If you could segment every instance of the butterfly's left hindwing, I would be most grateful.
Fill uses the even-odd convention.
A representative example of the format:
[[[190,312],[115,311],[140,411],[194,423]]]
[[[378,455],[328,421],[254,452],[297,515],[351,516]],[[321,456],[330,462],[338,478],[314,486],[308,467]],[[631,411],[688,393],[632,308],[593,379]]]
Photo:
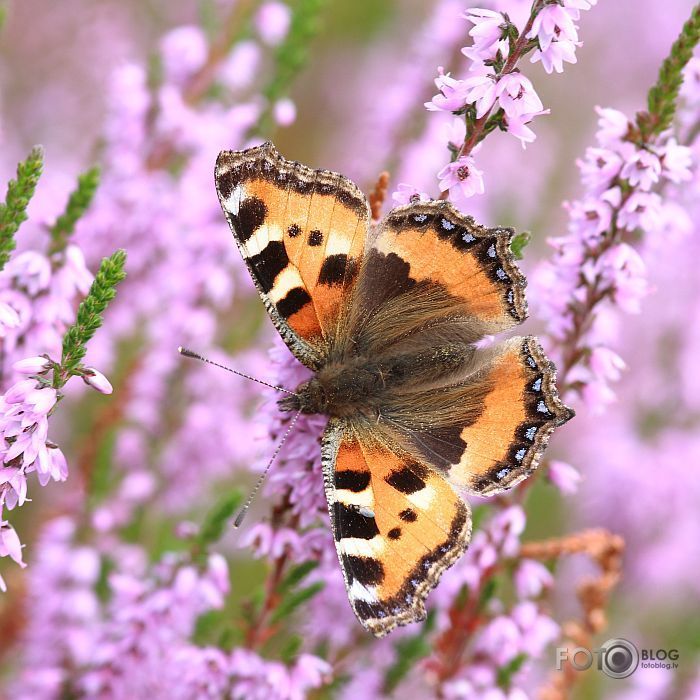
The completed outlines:
[[[248,268],[274,324],[296,357],[313,370],[323,363],[330,342],[336,332],[343,306],[348,301],[362,257],[370,214],[365,197],[354,184],[339,174],[321,170],[312,170],[298,163],[283,159],[269,142],[261,146],[238,152],[223,151],[217,159],[215,178],[220,202]]]
[[[325,486],[337,552],[353,610],[363,626],[376,636],[383,636],[395,627],[423,619],[425,615],[424,599],[443,573],[465,550],[470,537],[471,523],[469,507],[437,472],[417,462],[397,448],[392,448],[378,441],[367,431],[356,432],[352,426],[340,420],[331,419],[323,437],[322,455]]]

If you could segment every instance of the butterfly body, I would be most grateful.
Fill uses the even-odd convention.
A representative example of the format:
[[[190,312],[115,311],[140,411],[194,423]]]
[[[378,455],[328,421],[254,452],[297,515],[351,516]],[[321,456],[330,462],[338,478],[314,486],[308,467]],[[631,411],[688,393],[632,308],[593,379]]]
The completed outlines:
[[[295,395],[285,397],[278,403],[284,411],[300,411],[307,414],[324,414],[331,417],[381,420],[381,408],[401,402],[421,382],[439,382],[443,379],[454,374],[468,364],[473,355],[473,346],[454,343],[437,347],[429,345],[423,350],[406,351],[377,359],[365,357],[351,357],[344,363],[331,363],[321,368],[313,378],[299,385],[295,391]]]
[[[508,330],[526,318],[525,282],[510,251],[511,229],[482,227],[444,201],[420,202],[394,209],[380,224],[372,224],[366,198],[354,184],[337,173],[311,169],[281,157],[270,143],[243,151],[220,153],[215,173],[219,199],[241,253],[271,319],[293,354],[313,375],[278,403],[282,411],[325,414],[329,419],[321,440],[323,480],[336,547],[351,606],[362,625],[377,636],[425,616],[424,600],[443,572],[466,550],[471,534],[470,510],[463,494],[492,495],[513,487],[535,469],[553,430],[574,415],[558,398],[554,368],[534,337],[514,337],[484,350],[478,344],[484,336]]]

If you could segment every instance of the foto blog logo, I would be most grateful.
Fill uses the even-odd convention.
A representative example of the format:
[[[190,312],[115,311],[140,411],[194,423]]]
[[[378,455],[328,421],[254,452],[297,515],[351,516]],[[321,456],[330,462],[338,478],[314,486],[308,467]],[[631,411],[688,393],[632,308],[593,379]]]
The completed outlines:
[[[679,653],[677,649],[645,649],[639,650],[631,641],[621,638],[612,638],[607,641],[599,648],[593,650],[583,647],[568,648],[564,646],[556,649],[556,669],[560,671],[566,661],[577,671],[585,671],[595,664],[597,669],[612,678],[619,679],[626,678],[636,671],[641,663],[641,668],[655,668],[674,669],[678,668]]]

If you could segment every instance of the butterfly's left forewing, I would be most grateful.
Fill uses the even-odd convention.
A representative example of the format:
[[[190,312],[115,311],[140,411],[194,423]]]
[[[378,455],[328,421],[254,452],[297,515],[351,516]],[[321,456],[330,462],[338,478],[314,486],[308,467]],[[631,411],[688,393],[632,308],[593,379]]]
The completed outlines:
[[[370,215],[366,199],[355,185],[340,174],[308,168],[298,163],[281,158],[270,142],[257,147],[238,152],[224,151],[218,156],[215,174],[217,190],[222,207],[243,257],[274,324],[296,357],[312,369],[318,369],[327,354],[329,344],[336,334],[344,306],[350,297],[363,252]]]
[[[470,537],[471,523],[469,507],[438,473],[417,462],[399,448],[380,441],[368,430],[357,430],[350,424],[338,419],[331,419],[324,435],[322,453],[325,486],[337,552],[353,610],[364,627],[377,636],[382,636],[397,626],[425,618],[424,600],[441,575],[465,550]]]

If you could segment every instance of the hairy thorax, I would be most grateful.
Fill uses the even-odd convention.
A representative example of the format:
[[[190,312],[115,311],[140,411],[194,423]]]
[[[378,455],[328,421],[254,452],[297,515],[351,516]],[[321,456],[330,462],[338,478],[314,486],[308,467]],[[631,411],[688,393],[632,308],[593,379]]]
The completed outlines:
[[[356,357],[345,363],[332,363],[320,369],[315,376],[297,387],[294,394],[284,398],[278,403],[284,411],[299,411],[308,414],[324,414],[335,417],[368,416],[376,415],[379,406],[385,404],[392,393],[402,393],[443,381],[456,374],[468,364],[473,354],[473,347],[462,344],[452,344],[420,351],[406,352],[376,360]]]

